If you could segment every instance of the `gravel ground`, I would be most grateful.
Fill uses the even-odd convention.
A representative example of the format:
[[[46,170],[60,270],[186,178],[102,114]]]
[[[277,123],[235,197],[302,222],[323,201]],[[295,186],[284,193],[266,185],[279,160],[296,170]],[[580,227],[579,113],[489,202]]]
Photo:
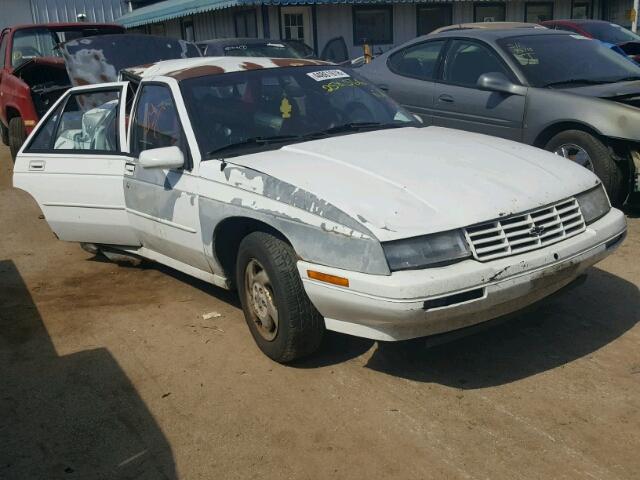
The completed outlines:
[[[328,335],[320,355],[292,366],[276,365],[259,352],[248,332],[236,296],[159,266],[121,267],[93,257],[75,245],[57,241],[40,215],[39,208],[26,193],[11,188],[11,163],[7,149],[2,147],[0,159],[0,479],[231,479],[238,478],[285,479],[440,478],[453,479],[640,479],[640,350],[640,291],[640,220],[629,217],[629,237],[619,251],[591,270],[586,283],[504,323],[463,338],[427,348],[417,341],[389,346],[337,334]]]

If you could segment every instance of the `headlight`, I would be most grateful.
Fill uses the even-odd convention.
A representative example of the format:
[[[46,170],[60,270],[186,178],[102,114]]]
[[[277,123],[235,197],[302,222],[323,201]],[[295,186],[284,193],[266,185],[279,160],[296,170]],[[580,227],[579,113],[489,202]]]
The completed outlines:
[[[426,268],[455,262],[471,255],[462,232],[457,230],[383,243],[383,248],[391,271]]]
[[[609,200],[602,185],[597,186],[597,187],[576,196],[578,202],[585,222],[587,224],[594,222],[608,213],[611,207]]]

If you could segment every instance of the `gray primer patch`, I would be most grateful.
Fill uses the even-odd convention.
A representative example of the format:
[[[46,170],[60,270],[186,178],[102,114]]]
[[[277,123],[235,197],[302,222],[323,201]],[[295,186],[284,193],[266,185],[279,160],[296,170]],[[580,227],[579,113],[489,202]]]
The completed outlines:
[[[260,193],[266,197],[312,213],[356,231],[375,238],[374,234],[368,229],[349,215],[332,204],[305,190],[256,170],[240,166],[227,166],[224,170],[225,177],[229,182],[232,172],[236,171],[250,182],[258,178],[262,180],[264,190]],[[255,193],[255,187],[244,185],[240,182],[234,182],[235,187]],[[360,221],[367,222],[362,217],[358,216]]]
[[[375,238],[365,239],[352,237],[303,223],[295,219],[278,216],[271,212],[262,211],[241,205],[236,202],[226,203],[201,196],[199,204],[202,234],[202,239],[205,246],[205,254],[215,274],[224,275],[220,262],[215,256],[213,246],[214,230],[223,220],[236,217],[254,219],[269,225],[281,232],[290,242],[300,258],[310,262],[370,274],[389,275],[390,273],[383,250],[379,242]]]

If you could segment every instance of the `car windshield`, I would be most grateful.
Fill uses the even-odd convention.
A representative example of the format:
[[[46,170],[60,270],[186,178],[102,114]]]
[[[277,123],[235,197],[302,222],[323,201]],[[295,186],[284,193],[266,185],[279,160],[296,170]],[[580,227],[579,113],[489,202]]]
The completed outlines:
[[[585,30],[595,38],[601,41],[613,44],[618,44],[633,41],[640,41],[640,36],[632,32],[617,24],[596,22],[581,24],[581,28]]]
[[[347,69],[337,69],[330,67],[306,66],[298,67],[265,68],[182,80],[180,86],[201,151],[205,159],[221,158],[280,147],[287,144],[353,132],[418,125],[416,119],[369,82]]]
[[[75,28],[56,30],[45,28],[30,28],[18,30],[14,33],[11,60],[14,68],[31,59],[41,57],[62,57],[61,52],[55,47],[60,43],[83,37],[100,34],[105,34],[120,33],[122,29],[105,26],[106,27]]]
[[[602,83],[611,83],[625,80],[640,79],[640,66],[608,48],[598,41],[589,39],[579,35],[557,34],[559,35],[535,35],[511,37],[498,40],[499,45],[507,54],[513,58],[530,84],[535,87],[567,88]]]
[[[266,43],[241,44],[235,45],[228,45],[223,48],[225,56],[242,56],[259,57],[282,58],[300,58],[302,57],[296,50],[285,44],[277,42],[270,42]]]

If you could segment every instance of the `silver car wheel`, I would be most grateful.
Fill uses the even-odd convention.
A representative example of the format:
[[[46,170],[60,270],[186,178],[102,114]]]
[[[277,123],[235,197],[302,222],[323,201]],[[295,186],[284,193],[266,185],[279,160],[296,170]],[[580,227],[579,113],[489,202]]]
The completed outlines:
[[[278,312],[275,302],[271,282],[265,269],[257,260],[253,259],[248,262],[245,271],[245,295],[250,308],[252,319],[256,325],[257,330],[264,339],[268,341],[274,340],[278,332]]]
[[[593,164],[589,155],[584,148],[574,144],[563,144],[557,148],[554,152],[556,154],[564,157],[575,162],[592,171],[594,171]]]

